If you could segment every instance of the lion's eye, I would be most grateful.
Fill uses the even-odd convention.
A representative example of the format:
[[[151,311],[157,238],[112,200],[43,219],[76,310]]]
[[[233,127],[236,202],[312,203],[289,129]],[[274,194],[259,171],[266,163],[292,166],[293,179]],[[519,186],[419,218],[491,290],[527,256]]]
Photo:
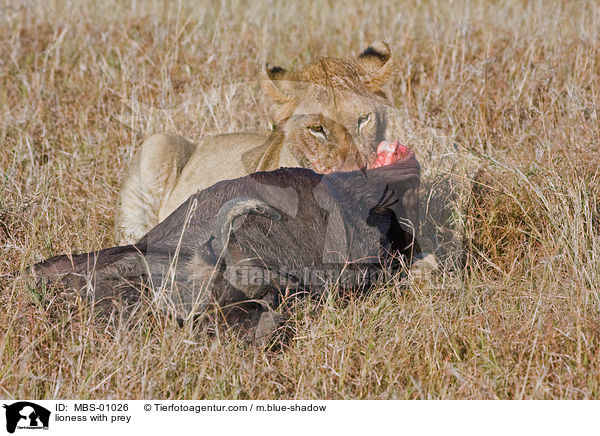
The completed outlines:
[[[372,117],[372,114],[368,114],[359,118],[357,124],[359,134],[365,126],[369,123]]]
[[[318,139],[325,140],[327,139],[327,135],[323,127],[319,125],[317,126],[311,126],[307,127],[308,131],[314,136],[318,138]]]

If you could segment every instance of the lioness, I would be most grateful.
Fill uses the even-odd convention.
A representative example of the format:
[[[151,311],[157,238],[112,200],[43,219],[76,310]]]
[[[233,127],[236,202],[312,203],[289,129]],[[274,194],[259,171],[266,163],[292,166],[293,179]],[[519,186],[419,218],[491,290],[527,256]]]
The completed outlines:
[[[180,136],[167,133],[154,134],[145,140],[135,157],[120,194],[115,222],[116,240],[121,244],[135,242],[169,215],[191,195],[220,181],[235,178],[258,171],[268,171],[283,167],[307,167],[321,173],[361,168],[374,159],[378,144],[383,140],[387,122],[386,111],[387,96],[383,86],[392,76],[394,69],[391,50],[385,42],[376,41],[355,58],[345,60],[319,57],[298,71],[289,72],[279,67],[264,66],[261,73],[261,88],[273,103],[275,127],[271,133],[236,133],[205,137],[195,144]]]

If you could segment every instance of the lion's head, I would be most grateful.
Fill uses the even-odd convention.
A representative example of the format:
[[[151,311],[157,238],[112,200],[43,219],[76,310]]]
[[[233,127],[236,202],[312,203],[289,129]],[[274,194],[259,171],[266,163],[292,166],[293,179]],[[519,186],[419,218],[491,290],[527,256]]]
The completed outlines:
[[[328,172],[362,167],[374,158],[378,145],[384,138],[387,121],[386,109],[389,102],[384,86],[393,76],[394,66],[391,50],[385,42],[376,41],[355,58],[343,59],[319,57],[298,71],[293,72],[265,64],[262,72],[261,87],[273,103],[273,117],[283,136],[284,146],[301,166],[312,168],[319,172]]]

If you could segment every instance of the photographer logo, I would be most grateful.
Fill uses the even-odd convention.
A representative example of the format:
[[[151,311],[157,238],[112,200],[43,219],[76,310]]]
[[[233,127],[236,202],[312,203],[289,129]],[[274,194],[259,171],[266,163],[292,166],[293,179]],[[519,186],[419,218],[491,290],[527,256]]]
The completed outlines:
[[[48,429],[51,412],[43,407],[31,402],[21,401],[8,405],[4,405],[6,417],[6,429],[10,434],[14,433],[16,429]]]

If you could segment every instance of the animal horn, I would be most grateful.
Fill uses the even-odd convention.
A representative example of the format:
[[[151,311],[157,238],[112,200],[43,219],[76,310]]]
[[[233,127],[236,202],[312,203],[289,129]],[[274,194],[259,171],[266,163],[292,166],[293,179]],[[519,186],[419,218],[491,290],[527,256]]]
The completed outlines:
[[[280,220],[281,216],[275,209],[263,201],[253,198],[241,197],[230,200],[223,205],[218,212],[213,224],[213,235],[216,241],[213,245],[213,249],[216,255],[220,256],[223,251],[227,246],[229,242],[231,232],[235,229],[235,222],[238,218],[246,216],[250,214],[269,218],[273,220]]]

